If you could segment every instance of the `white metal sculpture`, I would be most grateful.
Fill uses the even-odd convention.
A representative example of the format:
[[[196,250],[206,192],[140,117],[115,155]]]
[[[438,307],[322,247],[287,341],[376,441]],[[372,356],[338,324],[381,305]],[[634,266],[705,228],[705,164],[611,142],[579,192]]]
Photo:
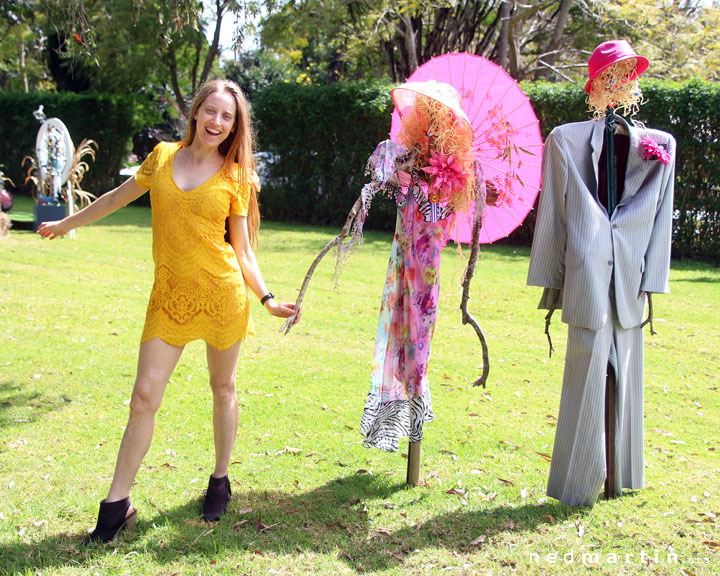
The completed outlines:
[[[36,138],[36,154],[40,184],[40,192],[38,199],[41,203],[58,204],[60,199],[63,186],[67,183],[68,188],[66,197],[69,215],[73,214],[74,206],[72,186],[68,181],[73,162],[74,148],[69,132],[63,122],[57,118],[47,118],[41,105],[32,115],[41,122],[41,126]],[[48,181],[51,192],[49,196],[41,195],[45,188],[43,183]],[[71,230],[69,237],[74,238],[76,233]]]

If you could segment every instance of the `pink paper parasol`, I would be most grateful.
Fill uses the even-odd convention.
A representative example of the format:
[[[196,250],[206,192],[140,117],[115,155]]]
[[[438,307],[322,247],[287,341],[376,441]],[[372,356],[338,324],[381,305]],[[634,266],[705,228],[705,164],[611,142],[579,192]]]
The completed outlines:
[[[421,82],[432,80],[449,84],[457,90],[464,110],[473,128],[474,137],[473,146],[477,160],[481,162],[488,188],[494,187],[498,194],[497,206],[485,206],[479,243],[489,243],[507,236],[520,225],[533,207],[541,182],[542,140],[537,119],[528,98],[513,79],[499,66],[482,57],[465,53],[453,53],[432,58],[420,67],[408,78],[407,82]],[[472,227],[472,209],[457,215],[451,236],[456,242],[469,243]],[[401,127],[401,118],[396,106],[393,112],[390,136],[395,142]]]

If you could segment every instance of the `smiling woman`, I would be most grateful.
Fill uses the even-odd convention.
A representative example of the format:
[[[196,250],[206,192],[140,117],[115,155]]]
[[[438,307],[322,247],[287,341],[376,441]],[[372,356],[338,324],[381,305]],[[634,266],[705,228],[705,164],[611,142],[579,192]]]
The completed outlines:
[[[187,343],[199,339],[205,341],[213,404],[215,467],[209,481],[201,517],[207,521],[216,521],[224,514],[231,495],[228,467],[237,432],[238,408],[236,393],[236,370],[240,345],[246,335],[254,333],[246,285],[254,292],[270,315],[286,318],[294,314],[295,304],[276,302],[263,280],[254,252],[260,222],[256,196],[259,185],[252,156],[254,139],[247,103],[237,84],[218,79],[201,86],[192,103],[185,140],[180,143],[159,143],[135,175],[118,187],[75,214],[59,221],[42,223],[37,233],[51,239],[106,216],[150,190],[152,210],[154,283],[148,304],[128,422],[118,454],[115,472],[107,498],[101,501],[97,525],[87,540],[108,542],[122,529],[136,524],[137,511],[130,507],[129,491],[153,437],[154,419],[169,379]],[[229,242],[225,240],[226,221],[229,229]]]

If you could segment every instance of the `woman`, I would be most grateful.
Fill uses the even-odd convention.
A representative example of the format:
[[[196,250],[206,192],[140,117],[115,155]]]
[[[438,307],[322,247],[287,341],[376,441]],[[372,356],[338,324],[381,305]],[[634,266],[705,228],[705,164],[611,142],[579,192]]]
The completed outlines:
[[[202,86],[192,102],[185,140],[181,143],[159,143],[135,176],[75,214],[59,221],[42,223],[37,232],[50,239],[67,234],[70,230],[99,220],[151,190],[155,277],[140,346],[137,373],[130,404],[130,413],[119,451],[113,480],[106,498],[101,501],[97,525],[87,540],[109,542],[122,528],[135,526],[138,512],[130,506],[129,491],[153,437],[154,419],[168,381],[182,353],[184,345],[199,338],[206,342],[208,368],[213,396],[213,419],[216,467],[210,477],[201,515],[205,521],[217,521],[224,513],[231,495],[228,467],[237,432],[238,408],[236,393],[236,370],[240,345],[246,335],[254,333],[245,286],[249,286],[272,316],[286,318],[294,314],[295,304],[276,302],[264,283],[253,251],[257,243],[259,216],[256,193],[259,188],[252,155],[253,134],[247,102],[238,86],[227,80],[215,80]],[[229,226],[229,244],[225,241],[225,221]]]

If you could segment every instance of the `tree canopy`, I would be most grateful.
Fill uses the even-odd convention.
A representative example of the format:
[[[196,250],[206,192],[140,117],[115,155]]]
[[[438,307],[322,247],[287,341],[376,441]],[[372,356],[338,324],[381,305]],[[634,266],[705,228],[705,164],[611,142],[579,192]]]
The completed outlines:
[[[403,81],[422,63],[439,54],[464,51],[484,56],[501,65],[516,79],[578,80],[584,73],[588,56],[598,43],[613,38],[628,38],[639,53],[647,54],[653,62],[649,75],[682,79],[697,77],[717,81],[720,52],[720,12],[715,1],[687,0],[676,2],[649,0],[530,0],[524,3],[506,0],[290,0],[263,21],[261,38],[264,48],[275,52],[302,70],[306,77],[318,82],[372,75]]]
[[[251,92],[275,79],[324,84],[346,79],[385,78],[397,83],[405,80],[420,64],[441,53],[463,51],[482,55],[502,65],[517,80],[581,81],[589,54],[600,41],[623,37],[652,62],[647,76],[676,79],[698,78],[716,81],[720,79],[720,0],[693,0],[421,0],[112,0],[0,0],[0,89],[24,91],[45,90],[159,94],[173,102],[175,111],[185,111],[190,97],[201,82],[221,73],[237,79]],[[220,69],[220,25],[232,17],[238,47],[246,36],[259,32],[260,48],[252,53],[237,50],[234,60]]]

